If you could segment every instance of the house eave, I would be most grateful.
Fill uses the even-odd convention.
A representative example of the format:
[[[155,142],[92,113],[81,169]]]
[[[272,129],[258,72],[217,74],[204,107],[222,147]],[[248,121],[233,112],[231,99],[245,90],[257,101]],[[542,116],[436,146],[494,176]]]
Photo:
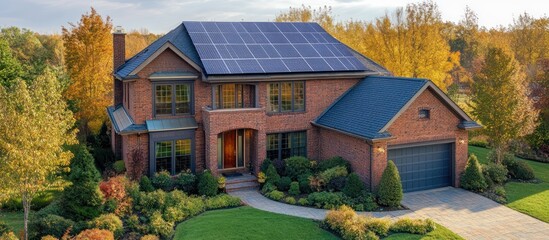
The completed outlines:
[[[381,74],[377,72],[361,71],[356,72],[338,72],[316,73],[309,73],[287,74],[264,74],[242,75],[210,75],[202,79],[204,82],[213,83],[236,82],[256,82],[267,81],[290,80],[300,80],[323,79],[334,79],[357,78],[363,78],[368,76],[377,75]]]

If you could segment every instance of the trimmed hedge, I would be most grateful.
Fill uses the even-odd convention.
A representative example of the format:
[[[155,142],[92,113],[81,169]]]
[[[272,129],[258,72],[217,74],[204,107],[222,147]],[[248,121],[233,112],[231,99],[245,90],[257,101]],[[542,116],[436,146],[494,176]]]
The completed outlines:
[[[430,219],[412,219],[408,218],[404,217],[406,218],[401,218],[394,222],[392,225],[390,229],[393,232],[399,232],[406,233],[419,234],[423,235],[428,233],[434,230],[435,228],[435,223]]]
[[[169,172],[165,171],[160,171],[162,172],[155,173],[154,177],[151,179],[152,185],[153,185],[155,189],[161,189],[168,192],[168,191],[172,191],[174,186],[174,182]]]
[[[398,170],[396,166],[392,160],[389,160],[387,166],[382,175],[380,183],[378,189],[378,203],[385,206],[392,207],[396,207],[400,206],[400,203],[403,197],[403,191],[401,182]]]

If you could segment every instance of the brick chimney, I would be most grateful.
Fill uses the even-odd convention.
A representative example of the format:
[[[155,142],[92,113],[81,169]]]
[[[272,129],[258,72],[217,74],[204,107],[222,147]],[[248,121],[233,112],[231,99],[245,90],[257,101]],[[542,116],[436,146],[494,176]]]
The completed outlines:
[[[124,30],[121,26],[114,27],[113,36],[113,72],[115,72],[119,67],[125,63],[125,36],[126,34]],[[125,159],[122,155],[122,137],[114,132],[114,129],[111,133],[111,146],[117,160],[118,159]],[[115,106],[119,105],[123,103],[123,82],[115,77],[113,78],[114,96],[114,104]]]
[[[113,63],[114,71],[116,71],[119,67],[125,63],[125,36],[126,34],[124,30],[121,26],[114,27],[113,36]],[[123,94],[123,85],[121,80],[114,79],[114,106],[122,104]]]

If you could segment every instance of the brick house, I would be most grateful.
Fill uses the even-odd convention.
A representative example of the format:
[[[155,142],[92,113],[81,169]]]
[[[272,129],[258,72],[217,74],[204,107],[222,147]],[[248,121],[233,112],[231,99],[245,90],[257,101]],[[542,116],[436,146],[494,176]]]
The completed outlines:
[[[340,155],[351,162],[354,170],[360,174],[365,183],[374,188],[379,181],[388,159],[394,160],[400,171],[405,191],[411,191],[458,184],[459,173],[464,169],[467,156],[467,130],[480,127],[429,80],[392,77],[386,69],[336,40],[315,23],[185,22],[128,60],[124,58],[125,35],[121,30],[113,33],[114,55],[114,106],[107,109],[112,125],[112,150],[130,166],[136,149],[145,156],[148,174],[163,170],[176,174],[187,169],[198,172],[208,169],[215,174],[238,172],[256,174],[263,159],[283,159],[296,155],[321,160]]]

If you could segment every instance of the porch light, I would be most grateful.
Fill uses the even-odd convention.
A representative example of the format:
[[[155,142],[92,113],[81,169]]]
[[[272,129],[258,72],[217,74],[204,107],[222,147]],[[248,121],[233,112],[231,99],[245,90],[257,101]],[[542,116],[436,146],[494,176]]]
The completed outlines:
[[[465,142],[465,140],[461,139],[459,141],[460,144],[464,144]]]

